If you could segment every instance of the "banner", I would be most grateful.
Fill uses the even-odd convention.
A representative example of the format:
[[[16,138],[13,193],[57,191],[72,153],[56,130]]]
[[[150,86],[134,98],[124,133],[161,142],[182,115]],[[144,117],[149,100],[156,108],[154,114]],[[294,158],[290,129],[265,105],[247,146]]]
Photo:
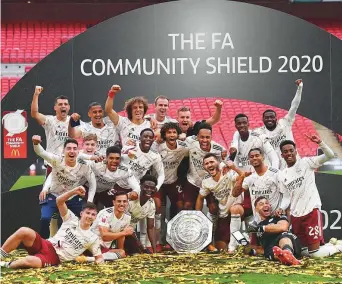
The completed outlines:
[[[2,124],[3,126],[3,142],[4,152],[3,157],[6,159],[20,159],[27,158],[27,115],[26,111],[20,110],[15,111],[4,111],[3,114]]]

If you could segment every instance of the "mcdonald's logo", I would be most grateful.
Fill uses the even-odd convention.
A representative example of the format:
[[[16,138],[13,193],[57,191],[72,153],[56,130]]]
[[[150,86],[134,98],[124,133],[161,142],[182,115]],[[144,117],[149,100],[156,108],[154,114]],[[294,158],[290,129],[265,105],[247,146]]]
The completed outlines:
[[[12,149],[11,153],[11,157],[20,157],[20,153],[19,149]]]

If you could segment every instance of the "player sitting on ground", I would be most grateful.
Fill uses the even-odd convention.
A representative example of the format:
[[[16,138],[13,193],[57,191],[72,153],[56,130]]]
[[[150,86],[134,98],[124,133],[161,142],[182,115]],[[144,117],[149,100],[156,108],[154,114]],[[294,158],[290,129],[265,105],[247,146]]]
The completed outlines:
[[[99,212],[92,226],[92,231],[100,237],[101,250],[105,261],[110,261],[125,257],[124,245],[125,237],[133,234],[135,230],[130,226],[131,216],[125,213],[128,206],[128,198],[127,193],[121,192],[115,192],[112,201],[113,206],[104,209]],[[84,256],[83,255],[76,258],[76,262],[93,262],[95,258]]]
[[[202,181],[202,185],[197,198],[195,209],[201,211],[203,207],[203,203],[206,196],[213,193],[213,195],[219,203],[219,216],[215,233],[215,245],[217,249],[224,250],[228,247],[228,252],[233,253],[237,246],[236,240],[229,235],[233,232],[240,230],[241,224],[241,216],[243,215],[242,198],[240,195],[237,199],[231,195],[234,185],[238,175],[237,173],[242,174],[232,162],[227,163],[230,169],[225,174],[219,167],[219,162],[217,156],[212,153],[207,153],[203,159],[203,168],[210,174]]]
[[[1,262],[1,266],[15,269],[24,268],[39,268],[61,264],[60,262],[71,261],[88,249],[94,255],[96,263],[103,262],[100,246],[100,242],[98,236],[91,231],[91,225],[95,220],[97,213],[96,205],[88,203],[83,206],[79,220],[68,208],[65,202],[73,196],[77,195],[83,197],[86,192],[83,186],[79,186],[69,191],[64,193],[57,198],[56,203],[60,214],[63,220],[63,224],[54,237],[47,240],[43,239],[38,233],[31,229],[26,227],[22,227],[9,237],[0,249],[1,257],[8,257],[10,252],[16,249],[22,242],[29,255],[21,259],[9,262]]]
[[[104,118],[104,112],[102,107],[100,103],[94,102],[89,105],[88,110],[88,115],[91,119],[90,123],[80,122],[80,116],[78,113],[74,113],[71,115],[70,122],[68,128],[68,132],[70,137],[76,139],[81,137],[85,137],[90,134],[96,134],[98,139],[97,148],[97,152],[101,155],[105,155],[107,148],[111,146],[118,145],[119,141],[119,137],[118,133],[111,120],[107,117]],[[77,127],[76,124],[81,124]]]
[[[131,216],[131,225],[134,229],[138,222],[143,219],[147,218],[147,233],[152,246],[151,250],[156,253],[156,245],[155,228],[154,224],[155,220],[155,212],[156,210],[155,203],[152,197],[157,190],[157,186],[158,180],[153,176],[147,174],[141,178],[140,182],[141,190],[139,198],[137,200],[129,201],[128,211]],[[135,234],[131,236],[127,236],[125,239],[125,250],[127,254],[139,253],[143,252],[143,247],[140,242],[137,238]],[[152,253],[148,249],[146,252]]]
[[[298,265],[301,263],[296,258],[300,257],[301,253],[301,248],[297,236],[289,232],[289,221],[285,215],[281,215],[280,217],[272,216],[272,210],[270,203],[266,197],[260,196],[255,200],[254,205],[255,209],[261,219],[259,223],[254,220],[253,222],[248,225],[248,231],[252,233],[257,233],[257,237],[264,250],[264,255],[267,259],[274,260],[278,259],[280,261],[284,264],[293,265]]]
[[[319,145],[324,154],[317,156],[309,157],[305,157],[297,160],[297,155],[296,144],[290,140],[283,141],[280,145],[282,156],[285,160],[287,167],[282,172],[282,183],[289,192],[290,196],[290,206],[292,229],[293,233],[298,236],[302,247],[308,247],[309,256],[314,257],[322,257],[329,256],[342,251],[342,243],[336,245],[328,244],[320,246],[321,242],[324,242],[323,236],[322,213],[320,212],[321,206],[321,201],[315,181],[315,170],[327,161],[334,157],[334,153],[317,135],[307,136],[311,141]]]

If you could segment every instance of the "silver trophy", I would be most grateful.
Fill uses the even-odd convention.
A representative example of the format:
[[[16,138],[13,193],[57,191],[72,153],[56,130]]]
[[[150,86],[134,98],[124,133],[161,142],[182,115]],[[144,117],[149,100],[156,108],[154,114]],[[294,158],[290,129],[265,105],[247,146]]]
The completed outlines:
[[[209,245],[212,240],[212,229],[213,225],[211,221],[200,211],[190,210],[183,210],[168,222],[167,227],[167,234],[166,239],[169,244],[173,247],[173,249],[179,253],[197,253]]]

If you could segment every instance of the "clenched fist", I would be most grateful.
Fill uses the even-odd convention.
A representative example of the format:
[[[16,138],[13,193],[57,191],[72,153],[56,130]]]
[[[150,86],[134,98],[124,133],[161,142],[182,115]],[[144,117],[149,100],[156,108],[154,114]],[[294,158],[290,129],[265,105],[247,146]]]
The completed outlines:
[[[215,100],[214,105],[216,108],[221,108],[223,106],[223,102],[220,100]]]
[[[72,119],[76,122],[81,119],[79,118],[81,117],[78,113],[73,113],[71,116]]]
[[[111,91],[116,92],[117,92],[121,91],[121,87],[118,85],[114,85],[111,87]]]
[[[37,96],[41,94],[43,90],[43,87],[39,86],[35,86],[35,90],[34,95],[38,95]]]
[[[34,145],[37,145],[41,143],[42,141],[41,136],[37,135],[35,135],[32,137],[32,141]]]
[[[79,186],[73,189],[74,193],[82,197],[84,197],[86,193],[86,191],[84,187],[83,186]]]
[[[302,79],[297,79],[295,82],[298,87],[302,82]]]

